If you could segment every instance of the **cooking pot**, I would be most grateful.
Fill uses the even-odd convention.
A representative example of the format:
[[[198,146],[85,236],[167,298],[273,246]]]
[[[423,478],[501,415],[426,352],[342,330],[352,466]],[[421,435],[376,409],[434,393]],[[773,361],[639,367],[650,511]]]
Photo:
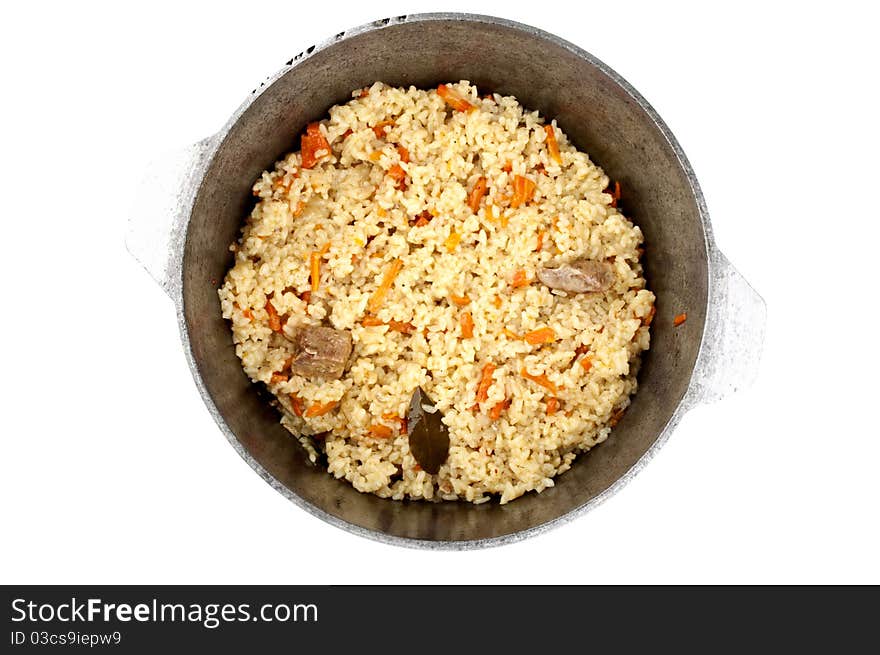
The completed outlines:
[[[219,133],[159,162],[151,169],[130,224],[127,246],[172,298],[176,306],[183,348],[203,400],[229,442],[260,476],[297,505],[336,526],[387,543],[435,548],[469,548],[496,545],[524,538],[579,516],[617,491],[654,455],[686,412],[700,402],[715,400],[749,383],[756,373],[765,320],[765,304],[715,246],[706,205],[696,178],[676,139],[646,100],[613,70],[573,44],[531,27],[487,16],[441,13],[383,19],[340,34],[295,56],[251,93]],[[574,143],[623,186],[623,208],[645,235],[644,277],[658,298],[649,351],[644,354],[637,392],[628,411],[605,442],[585,454],[545,492],[528,494],[506,505],[394,501],[360,493],[310,462],[297,441],[283,428],[265,392],[247,378],[235,353],[229,325],[222,319],[217,290],[233,258],[228,250],[255,201],[250,190],[257,177],[285,153],[298,148],[298,136],[309,122],[321,119],[333,104],[349,101],[352,90],[382,81],[393,86],[435,87],[441,82],[465,79],[481,90],[513,95],[525,106],[555,120]],[[676,327],[673,317],[685,313],[688,320]]]

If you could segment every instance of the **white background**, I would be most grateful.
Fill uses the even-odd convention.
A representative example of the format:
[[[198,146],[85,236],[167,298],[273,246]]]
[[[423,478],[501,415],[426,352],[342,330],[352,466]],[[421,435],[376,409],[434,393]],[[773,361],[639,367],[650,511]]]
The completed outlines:
[[[0,12],[2,245],[2,454],[0,458],[0,583],[221,583],[880,582],[880,442],[877,421],[878,286],[875,263],[880,242],[877,74],[877,16],[854,4],[806,6],[739,2],[722,11],[707,3],[561,2],[284,2],[93,4],[6,3]],[[123,248],[125,226],[139,178],[150,159],[217,131],[252,88],[305,46],[375,18],[431,10],[458,10],[500,15],[549,30],[580,45],[616,69],[655,106],[682,143],[703,185],[719,246],[765,297],[770,311],[764,355],[755,387],[688,414],[664,449],[632,483],[607,503],[571,524],[525,542],[479,552],[423,552],[387,546],[350,535],[300,511],[255,475],[221,436],[196,392],[179,344],[172,304]]]

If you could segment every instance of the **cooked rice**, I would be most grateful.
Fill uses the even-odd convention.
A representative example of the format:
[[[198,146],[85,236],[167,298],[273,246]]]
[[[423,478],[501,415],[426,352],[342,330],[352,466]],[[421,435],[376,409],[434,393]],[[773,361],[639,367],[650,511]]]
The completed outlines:
[[[498,495],[502,503],[553,486],[555,476],[568,469],[578,454],[605,440],[635,390],[640,353],[649,347],[649,325],[654,296],[645,286],[640,263],[642,232],[613,206],[606,176],[555,127],[562,164],[549,155],[543,117],[520,106],[514,97],[478,96],[477,88],[464,81],[448,86],[477,108],[473,111],[453,111],[435,90],[392,88],[378,82],[346,104],[332,107],[320,127],[332,150],[312,169],[302,169],[300,152],[289,154],[254,184],[257,203],[234,245],[235,262],[219,292],[224,317],[231,320],[236,351],[252,381],[265,383],[281,404],[282,424],[303,443],[313,461],[323,449],[331,475],[348,480],[357,490],[395,499],[464,500],[479,503]],[[326,381],[279,375],[290,355],[290,342],[270,328],[267,298],[281,317],[287,335],[303,324],[323,324],[351,332],[354,349],[343,379]],[[436,476],[417,467],[400,422],[418,385],[436,402],[450,431],[450,456]],[[611,262],[617,279],[606,293],[568,295],[535,281],[536,269],[582,256]],[[404,263],[375,317],[414,325],[411,335],[384,326],[362,326],[368,302],[394,259]],[[514,175],[523,175],[538,185],[532,201],[515,209],[509,206]],[[320,266],[320,288],[307,303],[300,297],[310,289],[310,254],[328,247]],[[545,374],[558,389],[559,410],[548,415],[549,390],[520,375],[524,366],[531,375]],[[497,365],[487,399],[474,410],[476,390],[485,363]],[[468,194],[480,175],[488,178],[488,191],[476,216],[467,205]],[[336,407],[322,416],[301,418],[293,412],[292,397],[306,408],[335,401]],[[553,328],[555,341],[534,346],[515,337],[542,327]],[[473,338],[461,337],[460,316],[466,310],[474,317]],[[398,164],[407,174],[403,190],[387,171]],[[377,438],[367,431],[376,423],[392,429],[391,437]],[[510,283],[520,268],[532,283],[517,289]],[[489,412],[507,399],[509,404],[494,421]],[[450,302],[450,295],[469,297],[466,308]],[[392,121],[381,137],[371,128],[384,121]],[[428,225],[414,226],[415,217],[430,212]],[[410,162],[402,161],[398,145],[405,146]],[[579,362],[589,356],[589,370]]]

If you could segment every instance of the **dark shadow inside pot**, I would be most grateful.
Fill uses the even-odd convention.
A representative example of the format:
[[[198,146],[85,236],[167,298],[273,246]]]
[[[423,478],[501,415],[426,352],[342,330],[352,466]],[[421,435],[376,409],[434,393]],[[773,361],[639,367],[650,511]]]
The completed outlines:
[[[641,105],[606,73],[574,51],[523,28],[482,21],[449,19],[407,21],[342,39],[299,63],[254,100],[222,141],[199,189],[188,230],[183,263],[184,313],[197,370],[227,425],[247,452],[281,484],[308,503],[351,524],[396,537],[437,541],[475,540],[509,535],[547,523],[587,504],[626,474],[658,438],[686,393],[701,341],[707,303],[708,269],[704,229],[690,180],[661,130]],[[658,300],[650,350],[643,359],[639,389],[628,412],[605,443],[578,458],[572,470],[557,478],[556,486],[539,494],[529,494],[509,504],[395,502],[360,493],[309,463],[298,443],[278,424],[278,415],[246,377],[235,354],[228,325],[221,317],[215,281],[222,280],[230,261],[228,249],[252,205],[251,186],[260,173],[285,153],[298,148],[297,137],[308,122],[322,118],[332,104],[348,101],[352,90],[379,80],[395,86],[435,87],[438,83],[465,79],[498,93],[515,95],[524,106],[556,120],[576,145],[622,184],[624,212],[642,228],[646,241],[646,277]],[[672,317],[687,310],[687,325],[673,329]]]

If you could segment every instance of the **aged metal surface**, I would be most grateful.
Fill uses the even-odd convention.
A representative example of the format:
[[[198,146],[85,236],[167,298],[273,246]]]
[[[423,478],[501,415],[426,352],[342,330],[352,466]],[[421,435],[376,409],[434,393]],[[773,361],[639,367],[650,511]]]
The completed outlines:
[[[497,545],[524,538],[574,518],[605,500],[646,464],[693,403],[714,399],[748,382],[756,369],[763,332],[764,303],[715,248],[704,199],[692,170],[676,140],[650,105],[615,72],[578,47],[534,28],[491,17],[457,14],[427,14],[386,19],[343,33],[294,57],[274,76],[255,89],[220,132],[191,151],[171,220],[149,248],[139,243],[144,230],[135,225],[128,246],[175,300],[185,354],[205,403],[233,447],[266,481],[296,504],[324,520],[363,536],[395,544],[433,548],[471,548]],[[559,477],[555,487],[505,505],[488,504],[395,502],[362,494],[309,463],[298,445],[278,423],[278,415],[245,376],[233,350],[229,328],[221,318],[216,289],[230,262],[227,248],[253,203],[250,188],[255,178],[282,154],[296,147],[295,137],[309,121],[319,119],[332,104],[347,100],[351,90],[379,80],[395,85],[435,86],[440,81],[469,79],[483,89],[516,95],[523,104],[556,119],[578,147],[584,150],[624,187],[623,209],[641,226],[646,238],[646,276],[658,299],[651,349],[644,359],[634,403],[606,442],[578,460],[572,470]],[[686,310],[686,324],[673,328],[672,317]],[[153,252],[148,262],[139,254]]]

